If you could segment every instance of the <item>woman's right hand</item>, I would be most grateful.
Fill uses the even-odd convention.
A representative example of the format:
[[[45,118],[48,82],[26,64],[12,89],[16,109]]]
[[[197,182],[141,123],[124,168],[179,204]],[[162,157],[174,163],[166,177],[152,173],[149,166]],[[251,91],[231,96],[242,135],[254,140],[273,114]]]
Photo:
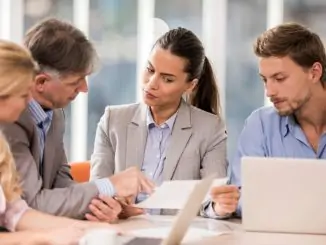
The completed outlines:
[[[85,235],[86,231],[86,229],[76,226],[72,226],[64,228],[56,229],[55,229],[48,231],[43,232],[42,236],[46,242],[45,244],[48,245],[78,245],[81,238]]]

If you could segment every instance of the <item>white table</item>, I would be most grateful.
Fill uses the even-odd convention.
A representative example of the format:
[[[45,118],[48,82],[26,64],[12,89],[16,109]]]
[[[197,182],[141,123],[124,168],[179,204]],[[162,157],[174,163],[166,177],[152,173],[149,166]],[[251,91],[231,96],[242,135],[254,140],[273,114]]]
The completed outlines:
[[[208,219],[197,217],[192,223],[191,227],[208,229],[214,231],[227,233],[225,234],[204,239],[199,242],[186,243],[186,244],[229,245],[326,245],[326,236],[318,235],[285,234],[275,233],[269,233],[247,232],[243,231],[240,221],[238,220],[225,221]],[[125,230],[130,231],[136,229],[163,227],[170,226],[174,218],[173,216],[157,216],[141,215],[143,216],[134,217],[127,220],[119,221],[118,226]]]

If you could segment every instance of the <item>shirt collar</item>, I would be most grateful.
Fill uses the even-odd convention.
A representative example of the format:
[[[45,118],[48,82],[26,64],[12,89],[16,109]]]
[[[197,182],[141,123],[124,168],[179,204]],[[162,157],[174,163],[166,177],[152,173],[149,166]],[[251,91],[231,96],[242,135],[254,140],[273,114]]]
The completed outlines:
[[[150,128],[151,126],[155,126],[156,124],[153,118],[150,110],[149,107],[147,108],[146,121],[147,127]],[[158,127],[163,127],[161,126],[166,125],[170,128],[168,129],[172,129],[175,122],[178,111],[177,112],[173,114],[170,118],[161,125]]]
[[[41,106],[36,100],[32,99],[29,103],[29,109],[32,115],[32,117],[34,121],[37,125],[39,125],[48,121],[52,121],[53,113],[53,111],[52,110],[44,111],[44,110]]]
[[[288,115],[290,116],[282,116],[281,123],[281,129],[283,137],[286,137],[288,133],[292,131],[295,127],[299,126],[296,121],[293,115]]]

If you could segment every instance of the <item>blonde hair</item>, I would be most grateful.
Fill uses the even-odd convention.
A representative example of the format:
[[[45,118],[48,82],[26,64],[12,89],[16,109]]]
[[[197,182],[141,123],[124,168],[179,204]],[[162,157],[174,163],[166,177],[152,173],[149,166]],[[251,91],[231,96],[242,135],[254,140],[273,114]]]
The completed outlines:
[[[38,69],[38,67],[28,50],[10,41],[0,40],[0,98],[5,99],[11,96],[27,91]],[[14,160],[8,143],[3,134],[0,131],[0,183],[5,195],[7,201],[10,202],[17,198],[21,195],[21,187],[20,189],[18,174],[16,170]]]
[[[28,89],[35,75],[38,70],[38,65],[33,59],[29,51],[21,46],[10,41],[0,40],[0,98],[6,98],[19,93]]]
[[[18,174],[15,167],[14,159],[11,152],[9,145],[3,134],[0,131],[0,184],[4,192],[7,201],[10,202],[14,200],[20,196],[21,194],[21,189],[20,187]]]

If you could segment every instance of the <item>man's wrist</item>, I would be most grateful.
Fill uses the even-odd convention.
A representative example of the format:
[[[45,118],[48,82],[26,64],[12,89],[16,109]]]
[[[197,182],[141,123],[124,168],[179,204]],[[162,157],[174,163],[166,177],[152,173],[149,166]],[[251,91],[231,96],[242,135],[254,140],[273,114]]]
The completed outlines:
[[[104,179],[99,179],[94,181],[98,189],[99,193],[99,194],[113,197],[114,196],[116,195],[116,191],[114,186],[112,182],[111,182],[109,178],[102,178]]]
[[[223,212],[219,209],[217,208],[219,207],[217,203],[213,201],[212,202],[212,207],[215,214],[217,216],[221,218],[226,218],[231,216],[233,214],[228,212]]]

